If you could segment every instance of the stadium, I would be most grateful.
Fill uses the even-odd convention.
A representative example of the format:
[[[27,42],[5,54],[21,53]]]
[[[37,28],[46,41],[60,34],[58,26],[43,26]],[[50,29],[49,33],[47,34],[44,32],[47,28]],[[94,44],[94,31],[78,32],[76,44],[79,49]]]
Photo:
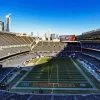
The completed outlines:
[[[19,33],[4,32],[0,32],[0,98],[2,98],[2,100],[100,100],[100,31],[99,29],[91,31],[87,32],[86,32],[81,35],[76,36],[70,35],[64,35],[59,37],[59,41],[45,40],[41,40],[37,37],[22,35],[17,34]]]

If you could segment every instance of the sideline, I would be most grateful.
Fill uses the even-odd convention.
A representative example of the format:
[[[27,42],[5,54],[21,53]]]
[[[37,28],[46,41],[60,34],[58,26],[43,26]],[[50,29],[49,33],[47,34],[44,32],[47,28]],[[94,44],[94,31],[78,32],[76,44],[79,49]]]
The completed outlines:
[[[21,81],[22,80],[28,75],[28,72],[29,74],[31,70],[35,67],[33,67],[30,71],[27,72],[26,73],[26,74],[23,75],[18,82],[14,85],[13,86],[11,89],[15,89],[15,88]],[[39,63],[38,62],[43,58],[40,58],[35,64],[35,65]]]
[[[76,67],[82,74],[92,86],[94,89],[98,89],[96,87],[92,82],[85,74],[76,63],[77,62],[75,62],[70,58],[73,63]]]

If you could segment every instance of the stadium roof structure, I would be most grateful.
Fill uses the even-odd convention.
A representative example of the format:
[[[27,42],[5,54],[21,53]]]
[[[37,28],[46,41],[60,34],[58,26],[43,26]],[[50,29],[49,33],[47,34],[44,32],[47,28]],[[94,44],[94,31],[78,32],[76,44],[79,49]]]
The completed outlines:
[[[63,42],[80,42],[78,41],[60,41]]]
[[[0,31],[0,33],[5,34],[10,34],[21,35],[28,35],[26,33],[22,33],[12,32]]]
[[[95,41],[93,40],[98,41],[100,41],[100,29],[96,29],[96,30],[89,31],[84,33],[81,33],[83,34],[78,36],[77,35],[76,40],[86,41],[84,40],[89,41]]]
[[[92,34],[90,33],[95,34],[97,32],[99,31],[100,33],[100,27],[99,29],[93,30],[86,32],[82,33],[82,35],[83,35]],[[97,33],[97,34],[98,34],[99,33]]]

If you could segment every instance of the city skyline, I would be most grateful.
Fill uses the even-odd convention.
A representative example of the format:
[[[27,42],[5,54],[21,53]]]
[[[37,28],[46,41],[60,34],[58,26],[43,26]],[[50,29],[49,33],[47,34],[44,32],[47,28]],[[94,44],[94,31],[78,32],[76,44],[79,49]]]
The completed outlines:
[[[61,35],[71,35],[75,34],[76,35],[80,35],[81,33],[93,30],[100,28],[100,15],[99,11],[100,7],[100,1],[98,0],[86,0],[82,1],[78,0],[64,0],[60,1],[54,0],[48,0],[48,3],[46,0],[40,1],[41,0],[36,1],[28,0],[17,0],[6,2],[5,2],[2,0],[0,2],[2,4],[0,7],[0,11],[3,11],[1,12],[0,13],[0,20],[3,21],[4,21],[4,16],[10,12],[12,14],[11,21],[12,22],[11,27],[11,32],[16,32],[32,34],[30,33],[33,32],[33,35],[37,35],[38,32],[40,37],[45,35],[43,34],[48,32],[48,29],[50,29],[51,33],[55,33]]]

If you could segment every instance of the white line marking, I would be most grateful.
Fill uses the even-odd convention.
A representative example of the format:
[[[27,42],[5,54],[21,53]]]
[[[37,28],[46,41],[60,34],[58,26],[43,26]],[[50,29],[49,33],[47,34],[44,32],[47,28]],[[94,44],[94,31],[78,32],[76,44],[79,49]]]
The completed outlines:
[[[83,75],[92,86],[94,88],[96,88],[94,84],[92,82],[85,74],[75,62],[71,59],[71,60],[76,67]]]
[[[25,72],[27,73],[20,78],[20,80],[10,89],[14,89],[21,81],[22,80],[26,77],[31,70],[27,72]],[[35,63],[37,64],[41,59],[41,58]],[[32,69],[33,69],[33,68],[32,67]]]

